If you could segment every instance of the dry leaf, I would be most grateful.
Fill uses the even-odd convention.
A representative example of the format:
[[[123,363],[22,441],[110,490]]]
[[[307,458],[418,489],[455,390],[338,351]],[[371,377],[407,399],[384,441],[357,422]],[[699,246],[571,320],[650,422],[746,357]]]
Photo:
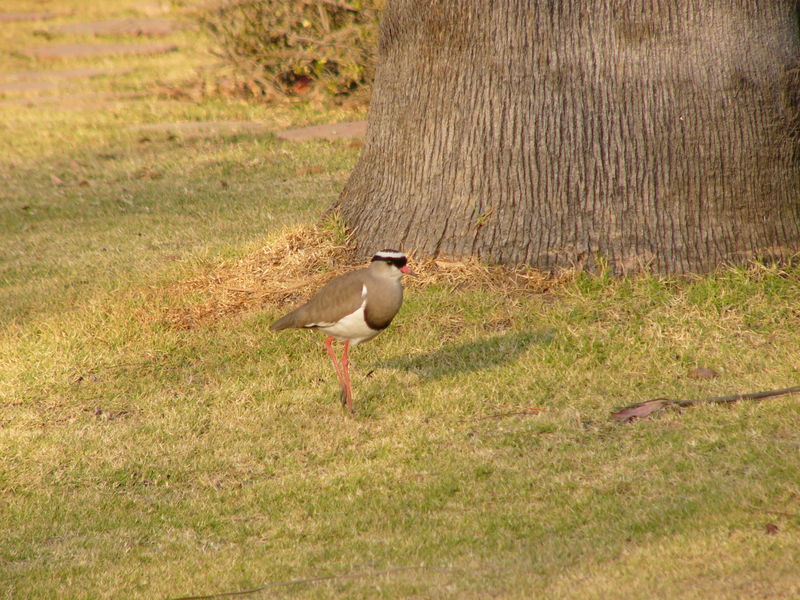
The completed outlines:
[[[645,418],[672,402],[665,398],[658,398],[629,406],[612,413],[612,419],[623,422],[630,422],[637,419]]]
[[[300,75],[297,79],[292,85],[292,86],[296,94],[302,94],[306,92],[310,87],[313,80],[309,77],[304,75]]]
[[[699,367],[694,369],[688,373],[688,377],[692,379],[713,379],[719,377],[718,373],[712,369],[704,367]]]
[[[163,174],[156,169],[151,168],[147,166],[143,166],[135,172],[133,176],[138,179],[144,178],[146,177],[153,180],[162,178]]]
[[[779,532],[779,528],[776,524],[772,523],[767,523],[765,526],[765,532],[769,535],[775,535]]]
[[[66,185],[65,181],[54,174],[51,174],[50,177],[52,182],[60,186]]]

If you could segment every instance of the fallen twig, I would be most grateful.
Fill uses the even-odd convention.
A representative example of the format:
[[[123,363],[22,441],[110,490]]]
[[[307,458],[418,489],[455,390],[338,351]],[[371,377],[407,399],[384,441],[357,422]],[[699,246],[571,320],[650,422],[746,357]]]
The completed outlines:
[[[793,386],[788,388],[723,396],[681,401],[664,398],[659,398],[630,405],[611,414],[612,419],[623,422],[630,422],[637,419],[645,418],[667,406],[687,407],[699,404],[715,404],[732,403],[744,400],[756,400],[790,394],[800,393],[800,386]]]
[[[252,589],[229,592],[224,592],[206,595],[201,595],[185,596],[173,599],[176,600],[209,600],[242,596],[253,594],[272,588],[285,587],[331,580],[377,576],[395,572],[429,568],[424,566],[405,566],[388,568],[383,570],[354,573],[306,578],[288,581],[272,583]]]
[[[777,515],[795,519],[800,519],[800,513],[793,513],[775,510],[760,508],[752,506],[745,506],[746,509],[752,512],[757,512],[761,513]]]

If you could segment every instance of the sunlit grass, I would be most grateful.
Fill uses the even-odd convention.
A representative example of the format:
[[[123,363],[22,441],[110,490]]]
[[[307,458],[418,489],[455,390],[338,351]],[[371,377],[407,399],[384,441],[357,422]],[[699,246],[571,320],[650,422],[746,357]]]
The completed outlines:
[[[170,104],[146,97],[100,112],[0,106],[0,569],[0,593],[7,598],[164,598],[234,591],[314,576],[366,574],[276,589],[252,597],[353,598],[767,598],[800,596],[796,559],[800,552],[800,445],[798,397],[666,412],[629,426],[610,422],[608,412],[625,404],[662,396],[681,399],[783,387],[800,382],[800,271],[769,266],[728,269],[697,279],[580,275],[543,294],[518,295],[436,285],[412,289],[391,328],[352,353],[356,416],[341,411],[336,382],[318,335],[307,331],[268,332],[268,325],[284,309],[268,305],[183,329],[170,324],[170,311],[205,299],[163,293],[175,285],[269,244],[290,224],[317,221],[344,183],[358,151],[344,143],[285,144],[268,134],[201,137],[139,132],[132,125],[165,121],[219,119],[256,120],[280,127],[323,119],[321,107],[267,108],[213,100]],[[145,60],[141,81],[182,54]],[[128,14],[134,3],[92,8],[92,15]],[[698,381],[687,374],[699,366],[715,369],[719,378]],[[4,49],[3,69],[17,60]],[[56,6],[18,2],[21,9]]]

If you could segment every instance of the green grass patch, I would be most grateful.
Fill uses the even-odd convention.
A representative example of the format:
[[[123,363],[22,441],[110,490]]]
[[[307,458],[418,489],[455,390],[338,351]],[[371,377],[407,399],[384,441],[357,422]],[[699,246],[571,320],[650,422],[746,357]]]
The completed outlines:
[[[270,128],[347,116],[308,105],[274,108],[205,100],[198,103],[162,102],[153,97],[128,101],[108,112],[0,106],[0,486],[0,590],[6,598],[165,598],[233,591],[310,577],[358,575],[271,589],[253,597],[342,598],[743,598],[800,596],[796,559],[800,551],[800,405],[797,397],[665,412],[632,425],[611,423],[608,413],[624,404],[663,396],[680,399],[783,387],[800,382],[800,270],[763,267],[728,269],[698,279],[577,277],[544,294],[515,295],[438,285],[409,290],[405,304],[389,331],[352,351],[356,417],[343,414],[336,381],[318,335],[300,330],[274,335],[266,328],[281,310],[270,306],[183,328],[170,326],[164,315],[205,299],[162,293],[165,289],[267,245],[289,224],[317,221],[343,184],[358,152],[344,143],[281,144],[270,134],[198,137],[142,133],[129,126],[167,121],[235,118],[267,122]],[[179,72],[191,70],[193,53],[148,58],[125,85],[144,87],[167,61]],[[92,9],[100,16],[127,14],[134,6],[120,1]],[[2,68],[18,68],[23,61],[3,41]],[[716,380],[690,379],[689,370],[702,366],[718,371]],[[29,24],[10,28],[19,43]]]

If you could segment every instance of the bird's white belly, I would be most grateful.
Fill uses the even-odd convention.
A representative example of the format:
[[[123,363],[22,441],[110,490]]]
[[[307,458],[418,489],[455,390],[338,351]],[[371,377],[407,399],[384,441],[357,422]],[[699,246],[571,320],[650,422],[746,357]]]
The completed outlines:
[[[321,331],[336,338],[341,341],[350,340],[352,345],[368,340],[376,336],[380,331],[372,329],[367,325],[365,318],[365,301],[356,311],[344,317],[337,322],[332,324],[321,324],[317,325]]]

